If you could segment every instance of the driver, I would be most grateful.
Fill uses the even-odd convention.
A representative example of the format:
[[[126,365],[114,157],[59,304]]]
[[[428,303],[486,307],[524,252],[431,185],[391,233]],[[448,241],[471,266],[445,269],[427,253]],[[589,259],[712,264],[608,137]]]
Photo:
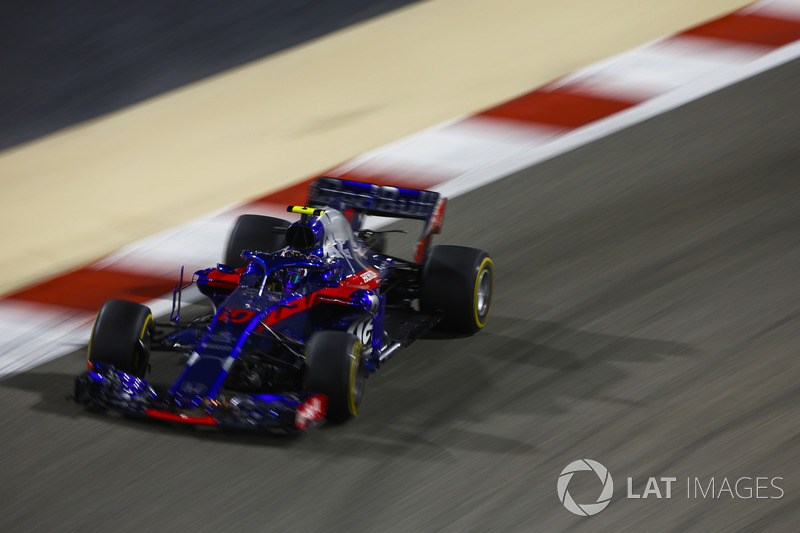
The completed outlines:
[[[276,273],[277,277],[282,278],[282,290],[289,292],[298,290],[306,279],[308,275],[308,269],[300,267],[289,267]],[[287,248],[281,252],[281,256],[296,259],[305,260],[310,258],[301,252]]]
[[[295,292],[301,290],[305,282],[308,278],[309,273],[308,269],[300,266],[289,266],[275,270],[270,274],[266,284],[267,290],[273,292]],[[263,275],[258,267],[251,263],[246,268],[241,278],[240,284],[252,287],[257,287],[263,279]],[[288,248],[277,253],[282,257],[299,260],[320,260],[315,254],[307,255],[299,251]]]

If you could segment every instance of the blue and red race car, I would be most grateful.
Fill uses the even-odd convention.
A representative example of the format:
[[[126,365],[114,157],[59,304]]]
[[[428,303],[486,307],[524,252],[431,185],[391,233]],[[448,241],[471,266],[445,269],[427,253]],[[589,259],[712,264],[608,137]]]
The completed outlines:
[[[364,395],[365,378],[379,369],[384,361],[434,327],[472,335],[486,325],[491,306],[494,271],[490,255],[479,249],[457,246],[431,246],[431,237],[441,230],[446,200],[435,192],[371,184],[325,177],[313,182],[306,206],[289,206],[288,211],[301,216],[298,222],[257,215],[241,216],[229,237],[225,263],[195,273],[189,285],[177,286],[169,324],[156,324],[149,307],[124,300],[109,300],[98,313],[88,349],[88,370],[75,379],[75,400],[82,404],[144,417],[202,425],[244,428],[275,428],[290,431],[305,430],[324,421],[342,422],[357,415]],[[385,254],[385,233],[362,228],[366,215],[416,219],[425,222],[412,261]],[[145,381],[151,351],[179,351],[187,356],[184,370],[171,386],[160,389]],[[181,292],[194,284],[213,303],[213,312],[184,323],[180,320]]]

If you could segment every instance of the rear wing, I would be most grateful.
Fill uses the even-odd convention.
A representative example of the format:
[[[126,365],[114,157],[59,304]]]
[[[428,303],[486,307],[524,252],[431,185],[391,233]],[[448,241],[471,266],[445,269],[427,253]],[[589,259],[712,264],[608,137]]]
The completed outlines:
[[[427,220],[434,212],[441,197],[439,193],[432,191],[386,186],[379,186],[374,184],[328,177],[322,177],[312,182],[308,205],[337,208],[341,210],[352,209],[361,214]]]
[[[415,259],[418,263],[423,260],[433,234],[440,233],[447,199],[441,196],[438,192],[390,186],[383,186],[367,183],[330,177],[321,177],[314,181],[311,186],[307,205],[334,208],[346,213],[350,211],[359,214],[351,220],[354,230],[359,230],[363,215],[418,219],[426,223],[418,242],[415,252]]]

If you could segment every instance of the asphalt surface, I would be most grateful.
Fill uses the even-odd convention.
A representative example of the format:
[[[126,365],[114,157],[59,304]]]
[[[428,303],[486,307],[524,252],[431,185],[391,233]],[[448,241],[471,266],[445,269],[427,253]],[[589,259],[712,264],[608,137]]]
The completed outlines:
[[[221,2],[214,0],[167,0],[131,3],[121,0],[74,0],[69,2],[38,0],[34,2],[6,2],[0,5],[0,72],[6,82],[0,84],[0,150],[141,101],[170,90],[319,37],[326,34],[413,3],[420,0],[239,0],[235,2]]]
[[[197,431],[89,413],[67,401],[73,377],[85,367],[82,350],[0,383],[0,403],[5,407],[0,460],[0,531],[121,531],[148,530],[325,531],[627,531],[795,530],[800,504],[798,345],[800,338],[800,192],[798,151],[800,62],[795,62],[451,201],[440,243],[462,243],[487,249],[494,258],[497,276],[493,314],[486,329],[471,339],[433,336],[400,353],[368,385],[362,416],[347,425],[322,429],[301,439]],[[558,501],[555,484],[563,467],[581,457],[604,463],[615,480],[614,496],[608,508],[590,519],[570,514]],[[760,490],[760,498],[687,498],[685,479],[733,483],[744,477],[767,477],[781,489]],[[640,495],[649,476],[678,478],[671,499],[626,499],[628,476]],[[580,475],[569,488],[576,500],[587,504],[599,494],[599,482]]]

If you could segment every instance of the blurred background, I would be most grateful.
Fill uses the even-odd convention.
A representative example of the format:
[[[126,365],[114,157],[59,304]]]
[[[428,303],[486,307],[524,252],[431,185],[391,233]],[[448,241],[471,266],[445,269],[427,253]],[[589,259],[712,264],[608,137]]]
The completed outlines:
[[[34,139],[63,128],[142,101],[168,91],[275,53],[415,2],[396,0],[338,0],[334,2],[303,0],[288,2],[280,0],[238,1],[235,6],[212,0],[131,3],[117,0],[102,2],[82,0],[67,3],[47,0],[9,2],[0,8],[0,64],[5,80],[0,89],[0,150]]]

